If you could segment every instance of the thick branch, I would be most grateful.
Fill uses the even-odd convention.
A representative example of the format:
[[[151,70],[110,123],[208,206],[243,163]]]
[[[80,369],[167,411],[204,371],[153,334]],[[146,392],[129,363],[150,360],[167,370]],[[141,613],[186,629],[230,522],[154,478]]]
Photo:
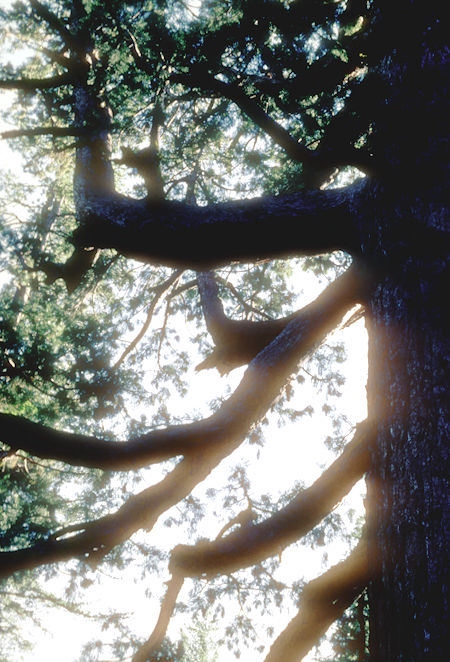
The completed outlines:
[[[150,531],[161,514],[190,494],[196,485],[207,477],[220,461],[229,454],[238,446],[239,442],[230,443],[225,442],[218,447],[205,448],[201,456],[197,455],[184,459],[160,482],[131,497],[114,513],[88,523],[70,525],[54,533],[44,540],[24,549],[0,553],[0,579],[21,570],[28,570],[47,564],[66,560],[77,557],[93,565],[98,564],[109,551],[126,540],[141,527]],[[71,532],[80,532],[68,535]]]
[[[226,317],[223,307],[218,295],[218,289],[213,275],[209,272],[200,272],[197,277],[202,306],[206,324],[216,346],[212,353],[201,363],[197,366],[197,370],[207,369],[216,367],[220,374],[224,374],[237,367],[248,363],[264,347],[268,344],[294,319],[309,314],[308,306],[286,317],[276,320],[253,321],[245,320],[233,320]],[[361,288],[348,287],[340,290],[338,294],[342,307],[347,309],[362,299],[364,295],[364,285],[361,278]],[[357,281],[361,276],[354,268],[354,276]]]
[[[87,135],[87,131],[86,128],[80,127],[66,127],[51,126],[47,127],[39,127],[24,129],[17,129],[0,132],[0,138],[5,139],[26,136],[33,136],[48,135],[58,137],[74,136],[78,137]]]
[[[81,225],[74,239],[83,245],[117,249],[120,253],[145,262],[156,262],[170,266],[203,269],[235,261],[245,262],[257,259],[316,254],[338,250],[352,252],[357,249],[357,233],[353,225],[353,213],[364,184],[357,183],[345,189],[311,191],[282,196],[223,203],[201,207],[173,201],[152,204],[118,195],[103,195],[91,189],[83,199],[78,211]]]
[[[374,571],[373,567],[369,569],[367,557],[367,540],[363,538],[347,559],[332,568],[316,579],[308,583],[303,591],[300,611],[291,621],[287,627],[274,642],[264,662],[299,662],[319,640],[329,627],[357,597],[368,583]]]
[[[338,459],[308,488],[302,491],[286,506],[272,516],[259,523],[250,523],[225,537],[211,541],[203,541],[194,546],[178,545],[172,552],[171,569],[186,576],[213,576],[220,573],[229,573],[250,565],[254,565],[271,556],[278,554],[286,547],[296,541],[307,533],[323,519],[350,490],[368,469],[369,461],[368,446],[374,434],[373,426],[366,421],[358,426],[355,436]]]
[[[28,79],[22,79],[0,80],[0,89],[16,89],[33,91],[39,89],[49,89],[58,87],[69,84],[73,81],[73,77],[70,73],[63,74],[43,79],[30,78]]]
[[[242,442],[251,427],[263,417],[297,367],[301,359],[315,349],[335,327],[347,310],[342,300],[351,298],[351,291],[360,293],[361,282],[352,268],[324,291],[315,301],[304,308],[301,315],[293,319],[282,332],[264,349],[251,362],[238,388],[216,413],[201,421],[154,431],[126,442],[113,442],[82,435],[54,430],[20,417],[0,413],[1,441],[16,449],[21,449],[39,457],[60,460],[71,464],[108,469],[125,470],[142,466],[178,455],[197,452],[200,447]]]

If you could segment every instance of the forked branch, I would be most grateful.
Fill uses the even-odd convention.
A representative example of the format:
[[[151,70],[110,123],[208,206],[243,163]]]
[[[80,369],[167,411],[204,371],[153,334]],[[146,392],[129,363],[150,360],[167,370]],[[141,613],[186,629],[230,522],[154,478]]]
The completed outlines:
[[[352,268],[327,288],[315,301],[304,308],[301,313],[289,322],[285,329],[252,360],[240,384],[230,398],[212,415],[204,420],[153,431],[125,442],[112,442],[74,433],[58,431],[20,417],[0,413],[1,441],[16,450],[20,449],[42,458],[59,460],[70,464],[114,470],[125,470],[142,466],[180,455],[195,454],[202,447],[219,447],[225,443],[239,443],[245,438],[249,431],[266,413],[297,368],[300,361],[322,343],[330,331],[334,329],[353,302],[355,296],[360,295],[363,283],[357,271]]]

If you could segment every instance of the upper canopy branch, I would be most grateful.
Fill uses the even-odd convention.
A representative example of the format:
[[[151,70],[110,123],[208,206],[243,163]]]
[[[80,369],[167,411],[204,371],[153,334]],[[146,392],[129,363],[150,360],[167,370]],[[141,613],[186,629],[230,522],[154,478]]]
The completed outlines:
[[[65,45],[75,51],[78,49],[79,44],[76,38],[66,26],[63,21],[58,18],[48,7],[37,0],[28,0],[35,14],[46,22],[62,39]]]
[[[365,283],[358,270],[354,266],[334,282],[312,303],[304,307],[279,335],[252,360],[240,384],[231,397],[212,416],[200,421],[153,431],[127,442],[117,443],[83,435],[55,430],[21,417],[0,413],[1,441],[16,449],[21,449],[39,457],[55,459],[73,464],[108,469],[125,470],[142,466],[178,455],[196,452],[202,446],[212,446],[244,439],[250,427],[260,420],[277,397],[301,359],[320,344],[364,291]]]

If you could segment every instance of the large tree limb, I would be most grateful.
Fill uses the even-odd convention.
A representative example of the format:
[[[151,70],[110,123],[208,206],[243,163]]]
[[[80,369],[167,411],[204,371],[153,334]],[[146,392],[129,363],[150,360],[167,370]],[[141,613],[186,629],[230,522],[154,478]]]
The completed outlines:
[[[328,628],[356,598],[368,583],[376,569],[368,567],[367,541],[364,536],[347,559],[333,567],[322,575],[308,583],[303,590],[300,610],[285,629],[274,642],[264,662],[299,662],[318,641]]]
[[[197,455],[183,460],[160,482],[129,498],[116,512],[93,521],[67,526],[54,533],[46,539],[27,548],[0,553],[0,578],[6,577],[18,571],[32,569],[46,564],[63,561],[77,557],[93,565],[98,563],[117,545],[129,539],[131,535],[141,528],[151,530],[160,515],[187,496],[197,484],[206,478],[215,466],[238,446],[239,442],[233,444],[225,443],[219,448],[205,449],[201,457]]]
[[[358,235],[353,215],[364,185],[357,183],[345,189],[323,190],[297,193],[289,195],[223,203],[201,207],[174,201],[151,204],[116,194],[104,194],[90,189],[78,202],[79,229],[73,239],[82,245],[117,249],[120,253],[147,263],[155,262],[170,266],[203,269],[235,261],[246,262],[258,259],[317,254],[337,250],[356,251],[358,247]]]
[[[70,73],[63,73],[65,74],[56,75],[48,78],[40,79],[36,78],[3,80],[0,80],[0,89],[15,89],[27,91],[33,91],[39,89],[49,89],[58,87],[69,84],[73,81],[73,75]]]
[[[246,320],[234,320],[227,317],[219,297],[217,284],[214,275],[210,272],[200,272],[197,277],[198,286],[206,325],[214,341],[216,348],[195,369],[200,370],[216,367],[220,374],[224,374],[237,367],[248,363],[264,347],[268,344],[295,318],[308,313],[307,309],[301,310],[283,318],[275,320],[254,321]],[[342,291],[342,305],[351,305],[361,300],[364,293],[362,286],[360,292],[352,288]]]
[[[48,135],[56,137],[61,137],[72,136],[79,137],[88,135],[88,130],[83,127],[77,127],[73,126],[71,127],[49,126],[47,127],[38,127],[25,129],[15,129],[4,131],[0,133],[0,138],[5,139],[26,136],[32,137],[33,136],[39,136]]]
[[[114,470],[126,470],[142,466],[178,455],[194,453],[204,446],[217,446],[245,438],[250,428],[262,418],[296,369],[301,359],[315,349],[335,327],[353,302],[353,297],[361,294],[361,288],[364,283],[356,270],[352,268],[333,283],[313,302],[304,308],[271,343],[258,354],[250,364],[240,384],[231,397],[211,417],[192,423],[155,430],[127,442],[113,442],[73,433],[58,431],[20,417],[0,413],[1,432],[0,440],[15,449],[21,449],[39,457],[58,460],[72,464]]]
[[[286,547],[305,535],[324,518],[350,490],[369,468],[369,445],[374,435],[374,427],[367,421],[358,425],[356,434],[340,456],[310,487],[302,491],[286,506],[272,516],[256,524],[250,523],[225,537],[211,541],[202,541],[195,546],[179,545],[172,552],[170,567],[173,572],[181,573],[185,576],[197,576],[210,577],[220,573],[229,573],[250,565],[254,565],[271,556],[278,554]]]
[[[156,625],[151,635],[133,659],[136,662],[145,661],[160,646],[175,606],[176,598],[186,576],[210,577],[216,574],[229,573],[249,565],[253,565],[272,555],[279,553],[288,545],[297,540],[314,527],[336,504],[345,495],[368,468],[369,460],[368,446],[374,430],[371,424],[366,421],[359,425],[355,436],[338,459],[321,476],[311,487],[303,491],[287,506],[272,517],[257,525],[243,524],[238,532],[223,539],[219,537],[212,543],[200,543],[192,547],[180,545],[173,549],[169,568],[172,574]],[[305,590],[306,600],[315,585],[313,581]],[[324,611],[322,619],[318,618],[318,625],[322,626],[323,618],[328,618],[328,614]],[[339,602],[339,609],[345,608]]]

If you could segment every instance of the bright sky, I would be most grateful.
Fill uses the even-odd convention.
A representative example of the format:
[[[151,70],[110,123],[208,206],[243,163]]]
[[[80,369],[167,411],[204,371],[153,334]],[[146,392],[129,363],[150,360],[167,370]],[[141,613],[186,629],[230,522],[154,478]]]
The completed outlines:
[[[265,434],[267,442],[256,471],[252,471],[252,487],[256,493],[264,489],[268,481],[279,484],[283,490],[299,478],[311,483],[321,473],[324,463],[331,461],[327,454],[318,450],[329,430],[319,425],[316,418],[303,417],[294,425],[290,424],[282,428],[271,425]],[[23,656],[23,662],[72,662],[77,659],[79,649],[81,644],[93,637],[107,639],[108,633],[98,631],[98,626],[73,615],[62,613],[57,614],[53,610],[48,614],[47,623],[48,633],[34,633],[37,645],[34,651]],[[100,589],[92,592],[93,610],[97,608],[102,611],[115,603],[120,611],[128,611],[134,614],[136,627],[144,637],[148,636],[158,615],[159,601],[146,599],[143,592],[147,587],[130,575],[119,580],[114,580],[105,576]],[[338,403],[339,410],[346,412],[350,419],[358,421],[365,418],[365,394],[367,351],[364,324],[360,321],[341,332],[346,343],[348,359],[345,369],[347,379],[344,394]],[[285,551],[284,558],[286,569],[282,572],[287,577],[297,578],[296,569],[302,566],[308,579],[323,573],[321,552],[306,549],[299,558],[299,552]],[[224,383],[212,370],[194,374],[190,398],[183,405],[194,408],[198,406],[199,400],[210,399],[213,391],[221,392]],[[17,170],[20,177],[20,164],[4,141],[0,141],[0,162]],[[152,537],[156,542],[164,535],[166,544],[170,544],[170,539],[179,543],[176,530],[158,526]],[[274,614],[273,623],[276,634],[282,630],[294,614]],[[302,273],[300,285],[307,290],[308,299],[312,299],[317,294],[316,287],[312,282],[305,286],[308,276]],[[349,551],[336,545],[336,549],[328,550],[332,564],[338,561]],[[234,662],[234,657],[225,650],[220,652],[220,662]],[[0,107],[9,101],[9,93],[0,90]],[[359,485],[351,498],[360,508]],[[251,653],[252,662],[259,662],[266,654],[258,655]],[[155,587],[161,585],[167,577],[154,579]],[[237,382],[240,373],[231,374],[231,381]],[[0,0],[0,8],[12,3]],[[178,619],[175,626],[181,627],[185,624]],[[243,659],[248,659],[247,654],[243,650]],[[177,635],[176,629],[171,635],[176,639]],[[62,563],[61,570],[66,571]],[[5,127],[0,123],[0,130]]]

